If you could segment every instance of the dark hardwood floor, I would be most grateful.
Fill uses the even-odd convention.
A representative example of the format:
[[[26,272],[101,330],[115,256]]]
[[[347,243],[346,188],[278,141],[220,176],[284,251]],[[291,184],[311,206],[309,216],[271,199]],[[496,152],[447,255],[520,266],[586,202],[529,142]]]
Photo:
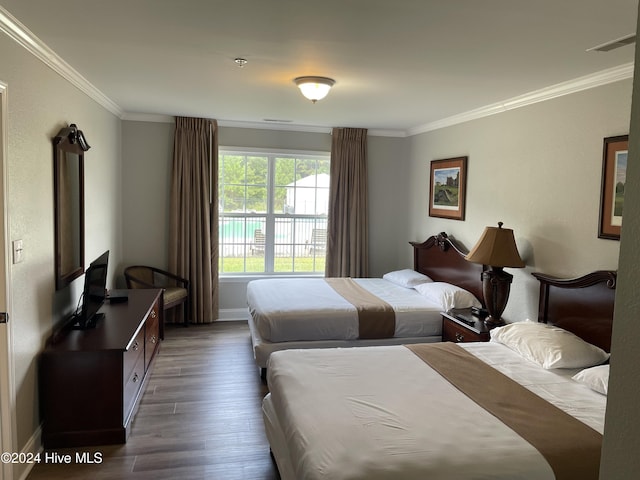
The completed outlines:
[[[210,325],[195,325],[188,327],[167,325],[165,336],[151,377],[133,424],[128,442],[122,445],[56,450],[59,454],[100,453],[103,459],[100,464],[85,464],[73,462],[69,465],[37,464],[28,476],[28,480],[58,480],[147,479],[151,480],[176,479],[182,480],[211,479],[231,480],[244,479],[268,480],[280,478],[269,454],[269,446],[265,436],[261,412],[261,401],[267,391],[253,360],[248,327],[245,322],[220,322]]]

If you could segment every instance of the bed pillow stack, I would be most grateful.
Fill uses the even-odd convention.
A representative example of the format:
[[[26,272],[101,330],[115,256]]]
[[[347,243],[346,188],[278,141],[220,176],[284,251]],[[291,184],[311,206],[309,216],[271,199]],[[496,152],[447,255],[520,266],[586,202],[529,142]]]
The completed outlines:
[[[382,278],[402,287],[409,288],[413,288],[418,285],[425,283],[432,282],[431,278],[414,270],[408,269],[394,271],[384,274]]]
[[[572,379],[585,385],[595,391],[604,395],[607,395],[608,390],[609,368],[609,364],[604,365],[600,365],[582,370],[572,377]]]
[[[442,306],[443,310],[447,311],[454,308],[458,309],[482,306],[479,300],[470,292],[460,287],[444,282],[433,282],[417,285],[414,289],[431,301]]]
[[[601,364],[608,360],[609,354],[598,347],[584,341],[573,333],[551,325],[528,320],[523,322],[517,322],[491,330],[491,341],[501,343],[507,346],[518,353],[523,357],[540,365],[545,369],[564,368],[585,368]]]

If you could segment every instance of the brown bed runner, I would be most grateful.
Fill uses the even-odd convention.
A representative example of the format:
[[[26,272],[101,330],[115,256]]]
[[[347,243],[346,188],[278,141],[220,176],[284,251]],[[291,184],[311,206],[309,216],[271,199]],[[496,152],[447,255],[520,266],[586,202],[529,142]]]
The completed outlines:
[[[557,480],[597,480],[599,475],[600,455],[602,435],[583,423],[538,396],[454,343],[427,344],[404,345],[438,372],[453,385],[475,402],[500,420],[532,445],[542,454],[553,470]]]
[[[393,337],[395,333],[395,314],[393,309],[390,305],[379,298],[362,287],[351,278],[325,278],[325,280],[335,291],[352,304],[357,309],[359,324],[359,339],[376,339]]]

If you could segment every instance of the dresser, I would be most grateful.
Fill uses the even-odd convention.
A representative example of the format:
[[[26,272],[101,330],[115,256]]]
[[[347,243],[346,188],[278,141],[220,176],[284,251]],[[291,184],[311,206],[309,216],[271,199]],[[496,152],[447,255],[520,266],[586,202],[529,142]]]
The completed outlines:
[[[134,289],[128,291],[128,300],[120,303],[105,303],[99,311],[104,315],[98,320],[95,328],[84,330],[63,329],[49,339],[39,359],[40,383],[40,402],[43,424],[43,443],[45,448],[55,448],[124,443],[127,438],[132,420],[152,370],[154,360],[160,345],[160,327],[163,321],[162,289]]]

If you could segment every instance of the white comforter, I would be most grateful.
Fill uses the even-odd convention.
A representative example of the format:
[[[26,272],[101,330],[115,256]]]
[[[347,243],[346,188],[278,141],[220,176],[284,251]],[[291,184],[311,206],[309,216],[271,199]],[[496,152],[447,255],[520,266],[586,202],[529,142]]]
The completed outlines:
[[[404,346],[299,351],[289,350],[272,354],[268,368],[269,395],[264,400],[265,421],[269,438],[284,479],[290,478],[299,480],[394,479],[412,480],[437,479],[554,479],[553,472],[537,450],[459,391]],[[571,380],[575,370],[547,371],[523,359],[503,345],[495,343],[460,344],[469,351],[601,433],[603,429],[606,398]]]
[[[256,280],[249,282],[247,289],[247,299],[250,313],[262,338],[272,342],[287,342],[301,340],[352,340],[358,338],[358,316],[356,308],[339,294],[322,278],[289,279]],[[442,320],[440,314],[442,306],[431,302],[414,290],[402,287],[380,278],[354,279],[360,285],[392,306],[396,315],[395,337],[424,337],[441,335]]]

